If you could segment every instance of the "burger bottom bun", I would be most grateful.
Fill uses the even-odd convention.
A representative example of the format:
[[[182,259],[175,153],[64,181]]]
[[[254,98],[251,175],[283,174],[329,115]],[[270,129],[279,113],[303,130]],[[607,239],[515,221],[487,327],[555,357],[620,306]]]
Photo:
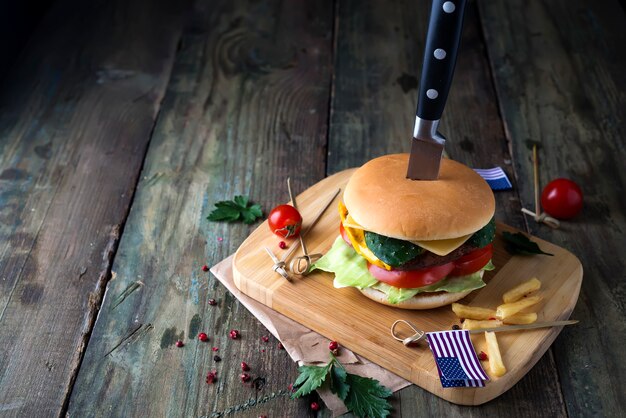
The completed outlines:
[[[418,294],[411,298],[396,304],[388,303],[387,295],[379,290],[372,288],[367,288],[363,289],[359,289],[363,295],[379,303],[389,306],[402,309],[420,310],[437,308],[443,306],[448,305],[461,299],[469,294],[474,290],[452,293],[443,291],[439,292],[423,293]],[[481,278],[485,272],[481,271]]]

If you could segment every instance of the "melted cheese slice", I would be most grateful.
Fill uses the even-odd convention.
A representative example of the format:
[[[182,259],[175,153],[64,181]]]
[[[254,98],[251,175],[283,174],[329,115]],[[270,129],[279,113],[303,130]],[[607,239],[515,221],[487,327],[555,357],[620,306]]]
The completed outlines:
[[[372,264],[390,271],[393,268],[381,260],[367,247],[365,240],[365,232],[362,227],[356,228],[346,225],[346,222],[349,216],[345,206],[340,200],[339,205],[339,212],[344,229],[346,232],[354,250]]]
[[[348,214],[342,222],[344,228],[350,228],[354,229],[363,230],[364,232],[364,228],[357,223],[352,217],[352,216]]]
[[[458,248],[466,242],[473,234],[468,235],[457,238],[439,240],[423,241],[409,241],[414,244],[419,246],[435,254],[440,256],[444,256],[450,253]]]
[[[456,238],[439,240],[417,241],[410,241],[410,242],[423,248],[439,256],[445,256],[458,248],[466,242],[473,234],[469,234]],[[356,222],[348,212],[344,205],[340,201],[340,212],[343,225],[351,239],[353,234],[358,236],[364,234],[364,228]],[[364,238],[359,244],[365,247],[370,254],[371,252],[365,245]],[[373,264],[379,265],[377,263],[370,261]],[[369,260],[369,258],[363,254],[362,255]],[[354,230],[349,232],[348,229]],[[372,254],[370,255],[374,257],[376,257]]]

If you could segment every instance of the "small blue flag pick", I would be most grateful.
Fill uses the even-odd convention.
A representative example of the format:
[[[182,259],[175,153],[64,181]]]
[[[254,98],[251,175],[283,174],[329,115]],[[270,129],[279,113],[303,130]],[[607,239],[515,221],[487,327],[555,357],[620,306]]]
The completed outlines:
[[[507,190],[512,189],[512,185],[508,178],[506,174],[501,167],[498,166],[493,168],[487,169],[474,169],[475,173],[476,172],[488,183],[492,190]]]

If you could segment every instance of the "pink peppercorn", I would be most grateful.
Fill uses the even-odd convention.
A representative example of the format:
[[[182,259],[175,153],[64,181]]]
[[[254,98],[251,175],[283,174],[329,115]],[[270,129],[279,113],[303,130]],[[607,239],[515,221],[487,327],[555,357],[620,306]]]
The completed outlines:
[[[217,371],[215,370],[213,371],[211,371],[207,374],[206,381],[207,384],[213,384],[217,379]]]
[[[179,348],[184,346],[184,345],[183,341],[179,340],[175,342],[176,347],[180,347]]]
[[[207,265],[203,265],[202,267],[202,271],[207,272],[209,271],[209,267]]]
[[[207,334],[203,332],[202,332],[198,334],[198,339],[203,342],[207,342],[209,339]]]

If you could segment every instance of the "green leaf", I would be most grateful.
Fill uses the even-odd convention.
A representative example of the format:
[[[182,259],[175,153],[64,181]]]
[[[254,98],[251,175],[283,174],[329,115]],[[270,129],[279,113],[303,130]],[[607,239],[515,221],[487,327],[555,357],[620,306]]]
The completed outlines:
[[[229,222],[236,221],[240,216],[240,212],[229,207],[223,206],[218,207],[209,214],[208,219],[211,221],[225,221]]]
[[[263,215],[260,204],[255,204],[251,206],[245,211],[241,213],[243,213],[244,221],[245,223],[249,224],[253,223],[256,219],[262,217]]]
[[[346,383],[347,374],[345,370],[342,366],[338,364],[334,364],[331,368],[330,373],[330,388],[331,392],[337,395],[342,401],[345,400],[351,387]]]
[[[329,362],[326,366],[322,367],[318,366],[302,366],[297,369],[300,373],[293,387],[298,389],[292,394],[291,398],[294,399],[310,393],[321,386],[324,382],[333,363]]]
[[[329,363],[325,366],[303,366],[298,369],[300,373],[293,386],[298,389],[290,397],[294,399],[310,393],[324,384],[326,377],[330,374],[330,388],[332,393],[336,394],[357,417],[384,418],[390,414],[391,406],[386,399],[392,395],[392,391],[380,384],[377,380],[347,373],[345,369],[331,353]]]
[[[248,203],[248,198],[244,196],[236,196],[234,197],[234,201],[239,207],[243,208],[246,208]]]
[[[235,210],[239,210],[240,208],[239,204],[238,206],[234,201],[222,201],[215,203],[215,205],[218,208],[227,208]]]
[[[515,234],[505,231],[503,233],[503,237],[505,241],[507,251],[513,254],[531,255],[536,254],[541,254],[550,256],[554,255],[543,251],[542,251],[536,242],[532,241],[522,233],[515,233]]]
[[[259,204],[255,204],[248,207],[249,201],[248,197],[242,196],[235,196],[233,200],[222,201],[215,203],[215,209],[211,212],[207,218],[210,221],[222,221],[231,222],[241,220],[247,224],[251,224],[263,215],[261,207]]]
[[[392,391],[385,387],[375,380],[348,373],[346,381],[350,388],[344,403],[357,417],[382,418],[386,417],[390,414],[391,406],[386,398],[392,395]]]

